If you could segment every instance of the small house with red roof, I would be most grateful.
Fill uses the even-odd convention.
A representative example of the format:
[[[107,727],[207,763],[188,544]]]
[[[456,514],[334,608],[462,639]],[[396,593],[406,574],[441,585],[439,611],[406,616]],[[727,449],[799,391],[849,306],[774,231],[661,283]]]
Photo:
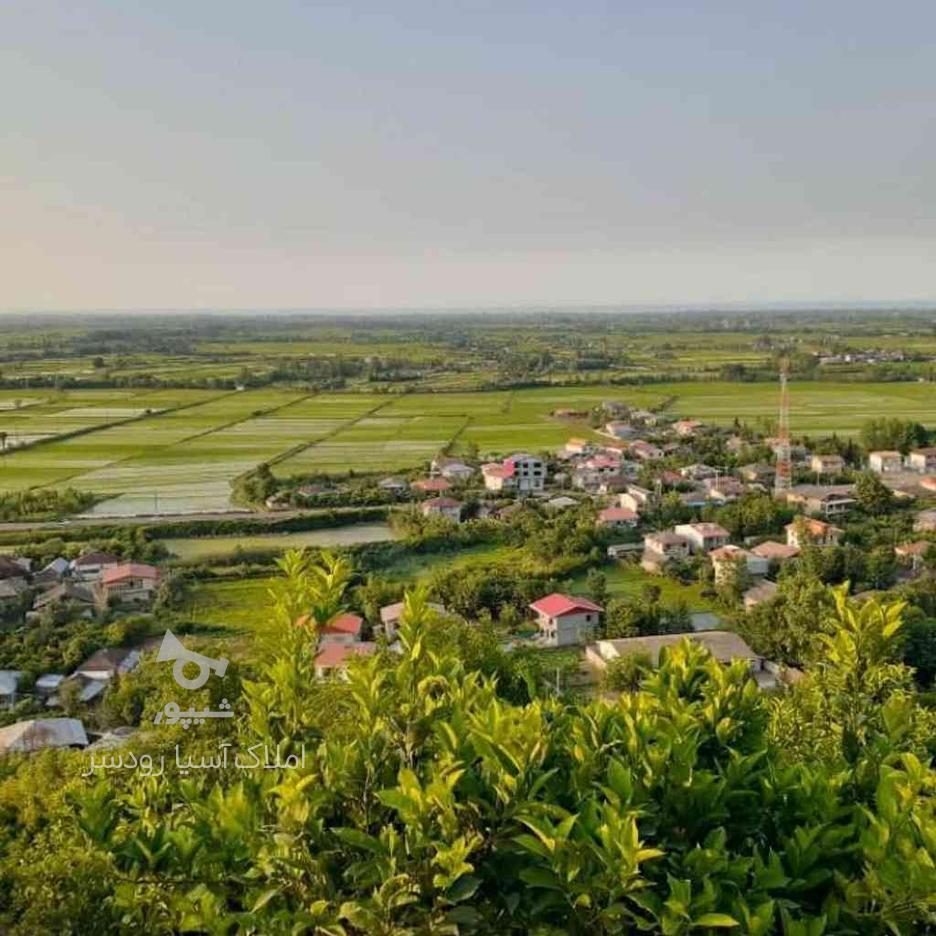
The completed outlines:
[[[597,524],[602,527],[616,529],[629,528],[633,528],[637,525],[639,517],[636,511],[623,507],[610,506],[600,511],[597,517]]]
[[[100,592],[108,602],[114,601],[126,605],[146,605],[152,601],[159,586],[160,572],[156,567],[144,563],[127,562],[102,568],[99,586]]]
[[[320,631],[320,640],[323,645],[328,643],[349,645],[359,642],[364,624],[363,618],[355,614],[346,612],[337,615],[328,622]]]
[[[424,517],[440,517],[458,523],[461,521],[461,515],[462,505],[460,501],[449,497],[436,497],[425,501],[420,506],[420,510]]]
[[[423,493],[427,493],[440,494],[450,490],[452,486],[450,482],[441,477],[435,477],[417,480],[411,483],[410,487],[415,491]]]
[[[323,643],[314,663],[315,674],[319,679],[334,674],[343,674],[352,659],[358,657],[370,656],[378,649],[375,642],[359,642],[348,644],[330,642]]]
[[[537,616],[537,620],[543,645],[554,647],[567,646],[585,643],[593,636],[603,610],[600,606],[586,599],[558,593],[552,593],[532,603],[530,607]]]

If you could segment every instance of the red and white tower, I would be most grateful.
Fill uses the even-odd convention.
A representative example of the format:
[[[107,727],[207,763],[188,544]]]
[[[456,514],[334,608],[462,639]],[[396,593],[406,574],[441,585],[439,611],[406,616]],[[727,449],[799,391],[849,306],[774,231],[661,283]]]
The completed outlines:
[[[788,375],[788,360],[782,359],[780,366],[780,402],[777,443],[775,450],[776,466],[774,491],[776,495],[781,495],[790,490],[792,481],[792,471],[789,426],[789,397],[787,381]]]

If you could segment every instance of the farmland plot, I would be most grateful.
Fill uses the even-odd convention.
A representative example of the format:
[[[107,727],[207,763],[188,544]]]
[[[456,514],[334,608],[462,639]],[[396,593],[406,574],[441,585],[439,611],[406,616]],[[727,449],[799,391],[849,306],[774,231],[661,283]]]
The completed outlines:
[[[350,469],[358,472],[387,471],[411,467],[430,459],[454,437],[465,424],[464,416],[409,416],[401,415],[384,417],[382,409],[379,415],[365,417],[277,465],[277,472],[282,475],[322,472],[331,473],[345,473]]]

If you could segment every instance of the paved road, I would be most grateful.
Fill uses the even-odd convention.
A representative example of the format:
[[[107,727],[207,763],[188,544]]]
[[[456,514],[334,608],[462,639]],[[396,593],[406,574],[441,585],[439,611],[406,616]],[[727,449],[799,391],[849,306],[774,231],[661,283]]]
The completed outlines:
[[[141,525],[186,523],[194,521],[218,521],[234,519],[246,519],[261,522],[307,516],[312,516],[326,512],[356,511],[362,508],[325,508],[300,510],[262,511],[235,510],[223,512],[211,512],[176,515],[142,515],[111,517],[79,517],[62,521],[40,521],[5,523],[0,523],[0,533],[42,530],[65,530],[76,527],[115,526],[137,526]]]

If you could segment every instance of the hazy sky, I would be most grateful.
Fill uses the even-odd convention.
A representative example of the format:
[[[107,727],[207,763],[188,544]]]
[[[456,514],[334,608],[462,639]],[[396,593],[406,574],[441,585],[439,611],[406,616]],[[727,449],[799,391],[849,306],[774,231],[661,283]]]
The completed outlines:
[[[695,302],[936,298],[936,2],[851,0],[686,0],[580,0],[261,2],[198,0],[6,0],[0,17],[0,308],[457,306],[506,303]]]

